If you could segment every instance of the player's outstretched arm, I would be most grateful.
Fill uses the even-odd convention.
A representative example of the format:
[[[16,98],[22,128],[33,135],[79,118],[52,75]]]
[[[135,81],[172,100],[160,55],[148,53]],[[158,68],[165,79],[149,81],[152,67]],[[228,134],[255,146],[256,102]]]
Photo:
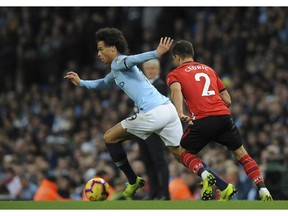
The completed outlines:
[[[157,55],[160,57],[168,51],[169,51],[173,43],[173,39],[172,39],[169,37],[161,37],[159,44],[156,50]]]
[[[64,78],[69,80],[76,86],[84,87],[88,89],[103,89],[108,88],[110,84],[112,84],[113,79],[112,78],[112,74],[108,74],[105,78],[94,80],[81,80],[77,73],[71,71],[69,72],[68,72]],[[106,83],[105,81],[106,78]]]
[[[80,84],[80,78],[76,72],[72,71],[68,72],[64,78],[65,79],[67,79],[71,81],[75,86],[79,86]]]
[[[116,59],[111,65],[112,69],[121,70],[131,68],[136,65],[141,64],[152,59],[155,59],[160,57],[168,51],[171,47],[173,43],[173,39],[169,38],[171,37],[166,37],[164,38],[162,37],[156,50],[152,51],[146,52],[139,54],[127,56],[121,56],[117,58]]]

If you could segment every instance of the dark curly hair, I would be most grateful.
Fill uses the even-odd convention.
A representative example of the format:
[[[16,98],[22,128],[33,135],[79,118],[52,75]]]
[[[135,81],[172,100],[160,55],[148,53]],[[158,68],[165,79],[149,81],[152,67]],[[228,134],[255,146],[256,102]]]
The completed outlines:
[[[118,52],[122,54],[126,54],[129,52],[128,45],[128,44],[122,32],[116,28],[110,27],[105,27],[107,28],[102,28],[97,31],[96,34],[96,43],[100,42],[98,41],[102,41],[108,46],[114,46],[117,48]]]

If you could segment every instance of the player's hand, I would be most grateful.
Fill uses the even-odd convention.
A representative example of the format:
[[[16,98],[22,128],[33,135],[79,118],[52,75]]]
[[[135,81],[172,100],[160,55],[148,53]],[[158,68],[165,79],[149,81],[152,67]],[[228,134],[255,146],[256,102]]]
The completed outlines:
[[[189,125],[193,125],[193,122],[191,117],[183,114],[179,116],[181,120]]]
[[[80,82],[80,78],[77,73],[76,73],[72,71],[71,71],[69,72],[68,72],[64,78],[65,79],[67,79],[71,81],[75,86],[79,86]]]
[[[173,39],[172,39],[169,37],[164,37],[166,38],[161,37],[160,42],[156,50],[157,55],[160,57],[168,51],[169,51],[169,50],[171,47],[173,43]]]

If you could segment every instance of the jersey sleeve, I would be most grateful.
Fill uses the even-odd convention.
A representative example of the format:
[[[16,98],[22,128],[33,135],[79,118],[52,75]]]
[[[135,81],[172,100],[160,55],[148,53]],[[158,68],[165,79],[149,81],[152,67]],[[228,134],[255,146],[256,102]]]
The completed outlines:
[[[105,78],[94,80],[80,80],[80,84],[79,85],[80,87],[84,87],[88,89],[103,89],[107,88],[113,84],[113,75],[111,72],[105,76]]]
[[[109,87],[115,83],[113,73],[111,72],[107,74],[104,78],[104,80],[105,84]]]
[[[152,59],[158,58],[160,57],[156,54],[156,50],[154,51],[152,51],[139,54],[135,55],[128,56],[122,55],[116,57],[113,61],[111,67],[115,70],[123,70],[131,68],[136,65],[143,63]]]
[[[174,75],[176,74],[170,73],[169,73],[166,78],[166,82],[169,87],[172,83],[176,82],[179,82],[176,76]]]
[[[104,81],[104,79],[98,79],[96,80],[80,80],[80,84],[79,85],[80,87],[84,87],[88,89],[102,89],[107,87]]]
[[[220,79],[218,75],[217,76],[217,84],[219,92],[221,92],[225,90],[225,86],[221,79]]]

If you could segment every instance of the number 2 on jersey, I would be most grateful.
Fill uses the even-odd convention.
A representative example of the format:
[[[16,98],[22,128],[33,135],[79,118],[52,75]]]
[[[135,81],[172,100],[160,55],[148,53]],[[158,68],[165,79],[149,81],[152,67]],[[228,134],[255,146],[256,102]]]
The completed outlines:
[[[195,79],[196,81],[200,81],[200,77],[204,77],[205,78],[205,82],[202,93],[202,96],[208,96],[215,95],[215,91],[213,90],[209,90],[210,84],[210,79],[208,75],[204,73],[200,72],[202,73],[199,73],[195,74]]]

